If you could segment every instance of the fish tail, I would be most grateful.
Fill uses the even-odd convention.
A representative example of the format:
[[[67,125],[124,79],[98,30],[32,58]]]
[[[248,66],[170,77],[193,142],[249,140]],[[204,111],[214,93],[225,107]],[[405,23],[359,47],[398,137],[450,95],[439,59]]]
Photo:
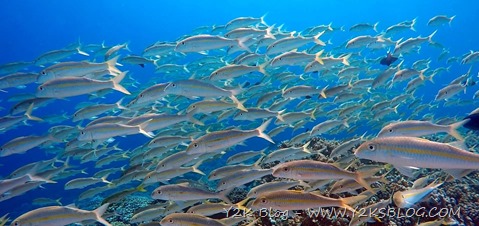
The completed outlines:
[[[202,171],[197,168],[202,164],[202,161],[198,161],[197,163],[192,166],[192,171],[201,175],[207,175]]]
[[[258,66],[258,71],[267,76],[268,76],[270,75],[266,72],[265,68],[268,64],[269,63],[267,60],[266,62]]]
[[[120,83],[124,78],[128,71],[126,71],[121,73],[112,79],[111,81],[113,84],[113,89],[128,95],[132,94],[127,90],[127,89],[120,84]]]
[[[284,109],[282,110],[278,112],[277,111],[277,115],[276,118],[281,121],[284,122],[284,119],[282,115],[286,110],[287,109]]]
[[[320,93],[320,96],[324,98],[325,100],[327,97],[326,92],[325,92],[328,86],[327,86],[323,88]]]
[[[450,27],[451,25],[451,23],[456,16],[455,14],[454,16],[452,16],[449,20],[448,24],[449,24]]]
[[[319,45],[324,46],[326,45],[324,42],[319,39],[319,37],[323,34],[324,34],[325,31],[323,31],[314,36],[314,39],[313,39],[315,43]]]
[[[245,50],[250,53],[252,52],[249,48],[249,47],[245,45],[245,42],[251,38],[251,36],[245,36],[247,37],[242,37],[237,39],[238,46],[242,49]]]
[[[251,210],[245,206],[249,200],[251,198],[247,197],[245,199],[235,204],[237,209],[240,210],[246,211],[244,212],[247,213]]]
[[[238,109],[243,111],[248,112],[248,111],[244,106],[236,97],[234,94],[232,94],[228,97],[235,103],[236,103]]]
[[[301,147],[303,148],[303,152],[310,154],[311,154],[311,151],[308,147],[311,142],[312,141],[310,141],[306,143]]]
[[[123,100],[123,98],[121,99],[114,104],[116,105],[118,109],[124,110],[128,110],[128,108],[122,105],[121,104]]]
[[[448,134],[449,134],[454,137],[458,140],[464,140],[463,136],[458,132],[458,128],[459,128],[469,121],[469,119],[468,119],[455,123],[451,124],[447,127],[449,127]]]
[[[80,54],[86,56],[91,56],[89,54],[80,50],[80,47],[77,47],[76,49],[79,55]]]
[[[425,80],[424,72],[425,74],[425,71],[429,68],[424,68],[426,69],[421,70],[419,74],[419,77],[422,79],[420,80]]]
[[[357,210],[346,203],[344,202],[346,201],[341,200],[341,205],[339,206],[350,211],[354,213],[358,212],[357,211]]]
[[[377,22],[373,25],[373,29],[376,33],[377,31],[377,26],[379,23],[379,21]]]
[[[107,178],[108,175],[105,176],[100,178],[101,179],[103,183],[110,184],[112,184],[112,182],[108,181]]]
[[[218,198],[224,201],[229,204],[232,204],[232,201],[226,196],[235,188],[229,188],[231,189],[227,189],[222,191],[218,193]]]
[[[412,21],[410,28],[412,31],[416,31],[414,27],[416,23],[417,18],[414,18]]]
[[[105,220],[102,216],[106,211],[108,209],[109,203],[106,203],[104,204],[93,211],[93,212],[95,215],[97,221],[106,226],[111,226],[111,224]]]
[[[30,120],[38,121],[42,121],[44,120],[40,118],[35,116],[31,115],[33,110],[33,105],[35,104],[31,103],[24,115]]]
[[[116,75],[118,75],[122,73],[119,69],[116,68],[117,62],[119,58],[119,56],[115,56],[115,57],[107,61],[106,60],[107,67],[107,71],[108,69],[109,73]]]
[[[347,66],[350,66],[349,59],[350,58],[352,54],[349,54],[343,57],[342,58],[342,63]]]
[[[428,40],[431,44],[433,42],[432,39],[432,37],[436,34],[437,30],[436,30],[428,36]]]
[[[370,186],[364,179],[365,176],[363,172],[356,172],[356,176],[355,180],[361,185],[367,189],[368,191],[373,192],[374,195],[377,192],[370,187]]]
[[[270,26],[265,30],[266,34],[265,33],[264,38],[267,38],[276,39],[275,37],[271,32],[273,29],[275,25],[273,24],[274,25]]]
[[[199,108],[195,108],[195,109],[187,113],[186,116],[190,122],[191,122],[197,125],[204,126],[204,123],[200,121],[193,117],[196,113],[198,109]]]
[[[260,137],[274,144],[275,143],[271,138],[270,136],[265,133],[264,132],[272,120],[273,119],[269,119],[256,129],[256,130],[258,133],[258,137]]]
[[[316,119],[315,115],[316,111],[317,108],[314,108],[310,113],[310,117],[312,120],[316,120]]]
[[[319,63],[319,64],[324,65],[324,62],[323,62],[321,57],[320,57],[324,51],[325,50],[323,50],[319,51],[319,52],[315,54],[315,58],[314,60]]]
[[[150,138],[154,138],[154,134],[151,132],[147,132],[145,129],[148,125],[152,119],[150,119],[142,123],[137,126],[139,129],[139,133],[140,133]]]

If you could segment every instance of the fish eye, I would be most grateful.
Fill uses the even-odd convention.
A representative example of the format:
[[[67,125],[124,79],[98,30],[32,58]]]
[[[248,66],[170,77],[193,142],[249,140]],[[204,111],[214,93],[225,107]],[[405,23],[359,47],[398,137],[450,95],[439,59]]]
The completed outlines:
[[[161,194],[161,190],[158,190],[157,193],[160,194]]]
[[[161,167],[165,167],[165,164],[162,164]]]
[[[181,45],[185,45],[185,42],[181,42]]]
[[[198,144],[196,143],[193,144],[194,147],[198,147]]]
[[[376,149],[375,145],[371,144],[367,147],[371,150],[374,151]]]
[[[389,132],[392,133],[393,131],[393,129],[389,129]]]
[[[176,87],[176,84],[172,83],[172,87]]]
[[[43,86],[39,86],[39,89],[42,90],[44,89]]]
[[[14,222],[14,225],[16,226],[21,225],[17,222]]]
[[[226,182],[222,182],[222,185],[226,185]]]
[[[83,131],[81,131],[81,134],[84,135],[86,133]]]
[[[267,200],[263,198],[264,199],[261,199],[262,204],[263,203],[266,203],[267,201]]]
[[[145,95],[141,94],[138,96],[142,97]]]
[[[171,219],[168,221],[171,223],[173,223],[173,220]]]
[[[286,172],[289,171],[289,168],[285,167],[283,170]]]
[[[46,72],[44,71],[41,72],[42,75],[46,75]]]
[[[282,58],[282,57],[280,57],[279,59],[281,62]]]
[[[196,108],[196,105],[193,105],[192,108]]]
[[[343,188],[343,185],[340,185],[340,188]]]
[[[241,116],[244,114],[242,113],[238,114]]]

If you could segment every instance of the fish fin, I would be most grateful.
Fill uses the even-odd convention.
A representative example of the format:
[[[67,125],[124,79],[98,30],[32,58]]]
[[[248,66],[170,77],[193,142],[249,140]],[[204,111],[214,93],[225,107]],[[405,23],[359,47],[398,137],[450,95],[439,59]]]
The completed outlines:
[[[458,140],[464,140],[464,138],[459,133],[457,129],[464,125],[465,124],[470,120],[468,119],[449,125],[449,129],[448,134],[449,134],[454,137]]]
[[[126,71],[121,73],[112,79],[111,80],[111,81],[113,85],[113,89],[128,95],[132,94],[127,90],[127,89],[120,84],[120,83],[124,78],[128,71]]]
[[[107,66],[107,70],[110,71],[108,72],[114,75],[118,75],[122,73],[119,69],[116,68],[117,62],[119,58],[119,56],[115,56],[115,57],[107,61],[106,62]]]
[[[102,216],[106,211],[108,209],[109,203],[106,203],[94,210],[93,212],[95,215],[97,221],[106,226],[111,226],[111,224],[104,219],[103,220]]]
[[[24,115],[30,120],[39,121],[43,121],[43,119],[31,115],[33,110],[33,107],[34,103],[31,103]]]
[[[258,131],[258,137],[260,137],[274,144],[275,143],[271,138],[270,136],[265,133],[264,132],[272,120],[273,119],[269,119],[257,128],[256,129],[257,133]]]
[[[351,211],[355,212],[356,210],[349,205],[355,205],[360,202],[364,200],[369,196],[365,195],[356,195],[358,196],[354,196],[345,198],[341,198],[342,206]],[[348,207],[350,208],[347,208]]]
[[[379,23],[379,21],[377,22],[373,25],[373,29],[376,33],[377,31],[377,26]]]
[[[404,166],[394,166],[394,168],[395,168],[402,174],[409,177],[414,178],[416,177],[414,170],[418,169],[414,167]]]

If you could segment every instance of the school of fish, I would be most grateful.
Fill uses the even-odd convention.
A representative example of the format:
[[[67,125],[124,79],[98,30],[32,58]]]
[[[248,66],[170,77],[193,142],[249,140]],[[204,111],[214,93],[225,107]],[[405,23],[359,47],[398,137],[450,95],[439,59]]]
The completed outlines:
[[[338,207],[353,211],[388,183],[387,174],[396,169],[410,181],[421,180],[421,184],[404,191],[396,191],[391,199],[378,201],[375,206],[395,205],[402,208],[413,206],[432,191],[448,181],[462,178],[479,168],[479,154],[466,144],[479,142],[477,135],[461,127],[469,120],[464,118],[468,112],[450,111],[447,116],[438,118],[431,112],[441,107],[478,106],[479,90],[470,96],[470,90],[476,90],[473,67],[479,60],[479,50],[459,56],[449,56],[449,51],[435,37],[453,24],[454,16],[439,15],[426,22],[433,32],[424,34],[415,29],[417,18],[380,29],[380,22],[355,24],[348,29],[326,25],[314,26],[301,31],[291,31],[265,22],[264,17],[238,17],[223,25],[200,27],[174,41],[159,41],[145,48],[142,53],[131,53],[128,43],[111,46],[103,44],[73,44],[62,49],[46,52],[31,62],[14,62],[0,66],[1,103],[13,102],[8,114],[0,117],[0,133],[7,138],[13,130],[27,132],[38,124],[49,124],[49,129],[42,134],[19,136],[0,144],[0,158],[7,160],[12,155],[23,155],[27,160],[30,152],[44,152],[48,159],[33,160],[12,172],[0,171],[0,202],[28,193],[34,207],[18,216],[2,216],[0,225],[61,225],[98,222],[104,225],[112,225],[106,219],[108,207],[132,194],[147,195],[152,200],[164,200],[136,211],[128,223],[155,225],[234,225],[242,221],[254,226],[255,220],[248,217],[237,219],[214,219],[209,216],[234,208],[251,211],[268,208],[284,211],[298,211],[320,207]],[[37,197],[31,190],[59,183],[64,186],[64,190],[84,189],[74,202],[87,201],[95,197],[103,197],[102,205],[91,211],[61,203],[61,197]],[[309,142],[313,137],[347,135],[333,151],[312,150]],[[441,170],[445,175],[428,185],[415,175],[422,168]],[[248,194],[235,204],[229,194],[237,187],[245,188]],[[436,59],[429,57],[414,61],[409,58],[421,58],[421,52],[429,48],[442,50]],[[416,94],[426,92],[429,85],[443,86],[432,100]],[[265,148],[238,152],[236,147],[253,141]],[[469,71],[461,76],[448,71],[453,63]],[[375,218],[363,219],[351,217],[350,225],[374,222]],[[350,38],[340,43],[332,41],[338,33],[347,33]],[[65,102],[72,104],[71,100],[86,100],[75,103],[75,109],[63,108]],[[450,80],[450,84],[432,84],[437,77]],[[152,67],[155,74],[136,72]],[[134,148],[121,148],[135,142],[143,142]],[[54,109],[55,115],[42,114],[45,109]],[[394,62],[380,63],[385,55]],[[83,164],[93,165],[94,169],[84,169]],[[331,198],[331,194],[341,194],[340,198]],[[374,161],[366,165],[361,159]]]

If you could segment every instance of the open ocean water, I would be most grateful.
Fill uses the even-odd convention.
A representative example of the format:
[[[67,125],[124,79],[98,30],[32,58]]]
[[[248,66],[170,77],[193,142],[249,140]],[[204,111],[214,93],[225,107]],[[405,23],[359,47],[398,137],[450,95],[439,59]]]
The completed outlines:
[[[231,106],[215,112],[192,114],[205,125],[194,124],[187,118],[152,132],[156,136],[178,136],[195,139],[216,131],[238,130],[254,130],[270,117],[273,121],[265,131],[266,135],[281,124],[274,116],[295,112],[305,113],[272,138],[275,144],[253,134],[244,141],[236,141],[229,147],[203,151],[217,153],[200,160],[191,160],[177,166],[191,166],[190,162],[203,161],[198,167],[206,176],[188,172],[182,177],[176,177],[167,183],[188,179],[203,189],[216,190],[217,182],[208,180],[207,175],[213,170],[226,165],[226,160],[235,153],[264,150],[265,156],[278,149],[298,134],[307,133],[320,123],[329,120],[340,120],[338,125],[322,133],[310,135],[296,143],[298,147],[316,136],[336,145],[365,134],[364,141],[374,139],[383,126],[393,122],[412,120],[453,123],[460,121],[479,106],[478,56],[470,62],[462,62],[468,55],[479,50],[479,3],[472,1],[350,1],[210,1],[3,1],[0,10],[0,76],[5,77],[18,72],[29,72],[37,74],[60,62],[103,62],[119,55],[118,71],[128,72],[121,84],[132,94],[128,95],[110,88],[63,97],[56,92],[47,103],[33,104],[32,115],[44,120],[38,121],[20,117],[31,104],[23,104],[24,111],[14,111],[18,104],[27,99],[37,100],[43,82],[33,81],[9,87],[5,79],[0,80],[0,117],[15,116],[21,118],[17,123],[0,128],[0,153],[5,152],[6,144],[19,137],[27,137],[25,143],[35,142],[43,135],[45,140],[21,153],[0,155],[0,180],[7,180],[13,171],[30,163],[57,158],[55,163],[30,170],[30,174],[46,175],[45,179],[57,181],[13,196],[10,189],[0,192],[0,217],[6,214],[12,220],[29,211],[42,207],[33,203],[38,198],[60,199],[61,205],[76,204],[79,209],[95,209],[104,198],[123,190],[132,189],[141,184],[145,174],[93,197],[79,202],[79,195],[95,186],[102,187],[106,184],[101,182],[89,187],[65,190],[65,184],[75,178],[90,177],[101,170],[118,168],[106,178],[114,185],[124,172],[154,171],[157,162],[172,154],[185,150],[194,143],[187,139],[169,147],[164,154],[143,158],[138,166],[131,161],[149,150],[146,146],[152,139],[136,131],[109,138],[92,138],[97,146],[90,145],[91,139],[75,144],[79,154],[66,151],[66,145],[72,143],[91,120],[107,116],[123,116],[133,118],[152,113],[158,114],[185,115],[190,104],[204,100],[227,101]],[[272,116],[261,116],[253,120],[235,120],[234,115],[240,112],[230,94],[205,95],[205,91],[187,89],[168,93],[141,106],[135,106],[133,102],[144,90],[156,84],[182,81],[191,78],[237,92],[235,95],[246,108],[270,109],[284,101]],[[207,51],[175,51],[175,45],[188,37],[203,34],[223,36],[230,30],[222,26],[239,17],[254,17],[256,21],[239,27],[253,27],[264,33],[230,39],[230,43]],[[412,92],[405,91],[407,83],[418,76],[419,72],[404,80],[391,83],[392,77],[378,87],[349,87],[326,98],[321,98],[320,91],[364,79],[374,79],[384,72],[400,64],[400,69],[412,68],[424,71],[425,80]],[[247,50],[239,48],[238,52],[228,53],[227,48],[244,43],[251,52],[259,54],[258,60],[247,65],[265,67],[266,75],[255,69],[237,77],[212,81],[208,78],[213,71],[227,65],[239,64],[233,60]],[[311,60],[295,65],[274,66],[270,63],[276,56],[294,50],[314,54],[323,51],[319,57],[338,57],[339,64],[305,73],[304,68]],[[278,38],[268,43],[289,37],[305,37],[311,40],[303,45],[268,55],[266,45],[258,48],[267,28],[272,26],[271,33]],[[436,31],[434,36],[401,55],[390,67],[380,64],[379,60],[395,50],[395,45],[410,38],[427,37]],[[474,185],[476,174],[472,173],[470,177],[444,183],[436,197],[458,189],[468,193],[479,193]],[[112,106],[97,116],[73,122],[73,114],[82,108],[103,104],[113,104],[120,100],[127,110]],[[374,48],[365,45],[358,48],[348,48],[345,42],[362,35],[377,39],[386,39],[395,43]],[[162,53],[144,57],[145,65],[121,61],[129,55],[142,56],[147,47],[169,43],[174,46]],[[403,185],[398,189],[407,190],[417,178],[406,177],[395,171],[389,180],[392,185],[377,182],[373,187],[378,189]],[[477,211],[463,211],[461,216],[447,218],[448,222],[466,225],[479,225]],[[388,218],[381,223],[372,221],[368,224],[386,224],[411,225],[444,218],[410,217],[407,221]],[[456,94],[446,100],[435,100],[439,91],[469,71],[455,90]],[[281,95],[287,88],[301,85],[317,88],[317,92],[288,98]],[[477,152],[477,133],[459,126],[458,131],[465,139],[468,151]],[[149,194],[161,184],[155,183],[144,187],[148,192],[136,192],[130,197],[143,197],[144,206],[159,203]],[[79,162],[87,152],[117,145],[118,149],[84,163]],[[39,59],[46,53],[55,50],[69,50],[65,57],[40,63]],[[129,211],[130,216],[111,216],[107,221],[128,223],[134,208],[123,212],[109,207],[108,214],[115,212],[120,215]],[[438,15],[455,16],[450,23],[429,26],[427,21]],[[256,182],[236,185],[247,192],[252,187],[272,180],[271,173]],[[444,144],[455,140],[444,133],[424,137]],[[371,110],[374,104],[392,101],[396,96],[405,98],[381,108],[385,115]],[[118,160],[101,168],[94,166],[99,159],[118,155]],[[259,225],[288,225],[294,221],[268,221],[257,216]],[[314,221],[318,225],[348,225],[350,217],[343,221]],[[119,75],[110,71],[90,78],[105,81]],[[376,24],[376,29],[349,30],[356,24]],[[461,199],[459,194],[453,205],[475,206],[470,199]],[[344,103],[333,99],[342,92],[355,96]],[[257,105],[259,97],[278,91],[266,104]],[[340,78],[337,73],[349,66],[359,70]],[[392,33],[385,30],[402,22],[408,28]],[[7,70],[5,65],[17,62],[31,62],[17,68]],[[91,88],[92,84],[82,87],[76,83],[62,82],[76,90]],[[351,106],[358,106],[350,114],[338,115],[339,111]],[[44,171],[61,168],[66,160],[71,167],[49,174]],[[312,37],[324,31],[318,38],[326,45],[317,47]],[[136,128],[142,126],[123,120],[115,123]],[[56,135],[51,129],[64,126],[69,129]],[[321,155],[315,149],[313,155],[305,158],[319,160]],[[330,196],[335,198],[354,196],[357,192]],[[429,179],[445,182],[444,173]],[[418,200],[415,207],[434,206],[430,202],[426,205]],[[176,65],[158,72],[156,68],[170,64]],[[123,44],[128,46],[115,51],[110,48]],[[377,196],[366,202],[371,204],[382,199]],[[302,217],[296,224],[310,225]],[[326,187],[318,190],[324,195],[330,190]],[[26,143],[14,144],[15,148],[22,149]],[[245,162],[251,164],[258,160],[257,156]],[[393,167],[383,166],[381,175]],[[226,111],[235,111],[220,121]],[[254,219],[250,218],[239,224],[246,225]],[[90,56],[78,54],[76,47]],[[380,191],[386,197],[393,191]],[[143,126],[154,121],[142,120]],[[56,204],[41,200],[47,206]],[[59,179],[60,171],[67,175]],[[331,157],[330,164],[339,160]],[[431,174],[422,170],[421,176]],[[364,160],[360,165],[373,163]],[[104,56],[110,50],[113,56]],[[185,204],[184,210],[194,204]],[[160,220],[165,216],[159,215],[155,220]],[[261,165],[265,169],[274,165]],[[264,15],[264,23],[258,21]],[[288,156],[298,155],[292,151]],[[349,57],[349,64],[343,61]],[[119,204],[114,208],[124,208]]]

